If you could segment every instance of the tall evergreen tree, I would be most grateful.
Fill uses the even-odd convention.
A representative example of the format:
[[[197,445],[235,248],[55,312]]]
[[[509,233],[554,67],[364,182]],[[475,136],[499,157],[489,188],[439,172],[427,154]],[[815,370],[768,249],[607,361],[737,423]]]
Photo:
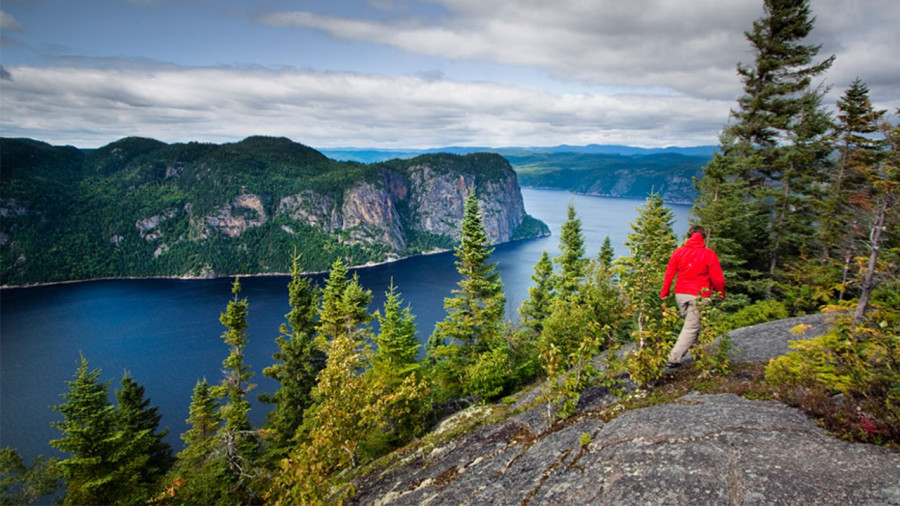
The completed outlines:
[[[297,429],[301,426],[304,412],[312,403],[312,391],[316,384],[316,376],[325,365],[325,355],[315,343],[315,321],[318,305],[318,294],[314,285],[301,274],[298,263],[299,257],[294,257],[291,280],[288,285],[290,311],[286,316],[287,322],[281,325],[280,334],[276,339],[279,350],[272,356],[278,362],[263,370],[263,374],[279,382],[278,390],[272,395],[265,394],[260,396],[261,401],[274,403],[276,407],[268,413],[267,426],[273,431],[271,438],[276,451],[285,449],[290,446]]]
[[[698,184],[704,197],[697,202],[695,213],[714,238],[723,239],[723,255],[737,255],[735,263],[743,265],[740,282],[750,282],[754,272],[765,273],[770,280],[777,268],[790,259],[796,231],[809,225],[810,212],[787,213],[796,202],[804,203],[815,196],[816,186],[812,183],[826,168],[827,150],[823,149],[822,136],[828,122],[821,108],[822,90],[811,86],[812,79],[826,71],[833,62],[833,56],[814,64],[820,46],[802,44],[813,28],[813,20],[807,0],[764,0],[764,16],[754,22],[752,30],[745,33],[755,52],[754,66],[738,64],[738,72],[744,84],[744,95],[738,99],[738,109],[731,112],[733,121],[723,134],[721,152],[704,169],[704,179]],[[768,280],[763,288],[766,294],[771,294],[771,284]],[[724,216],[728,212],[736,212],[737,216]]]
[[[662,284],[668,260],[677,243],[673,230],[674,217],[672,211],[664,206],[661,196],[657,193],[651,193],[635,220],[631,225],[633,232],[628,234],[626,244],[629,250],[629,256],[621,257],[617,260],[620,285],[632,309],[638,332],[642,333],[649,328],[649,323],[660,315],[661,302],[659,296],[659,288]]]
[[[317,342],[327,357],[325,366],[318,375],[313,404],[305,411],[303,423],[297,435],[297,444],[282,465],[282,471],[273,483],[272,494],[279,497],[279,502],[311,504],[323,502],[330,489],[328,482],[333,472],[356,465],[362,440],[379,421],[376,393],[370,388],[368,375],[361,373],[369,367],[372,354],[370,345],[371,331],[367,325],[372,319],[367,308],[371,300],[371,292],[360,287],[357,276],[347,279],[347,270],[340,258],[333,264],[323,295],[319,315]]]
[[[445,319],[437,323],[433,334],[429,341],[429,352],[436,362],[444,362],[438,369],[441,373],[443,385],[454,395],[463,392],[471,393],[471,383],[467,378],[480,356],[493,350],[500,350],[505,344],[503,333],[504,326],[503,317],[506,298],[495,263],[487,263],[493,249],[489,245],[477,199],[473,191],[466,200],[464,216],[461,226],[461,243],[456,249],[456,267],[462,278],[453,292],[456,296],[445,299],[444,305],[447,315]]]
[[[553,260],[559,264],[560,269],[554,283],[557,294],[564,299],[578,292],[578,287],[585,274],[585,268],[588,262],[584,257],[585,252],[583,235],[581,228],[581,220],[577,217],[574,207],[570,202],[567,213],[567,219],[561,227],[560,242],[561,255]]]
[[[381,329],[375,338],[377,349],[372,361],[374,371],[379,375],[404,375],[416,366],[416,360],[419,350],[419,346],[414,318],[409,306],[401,308],[402,302],[392,280],[384,302],[383,314],[377,311],[375,315]]]
[[[230,496],[232,482],[225,458],[218,450],[221,446],[219,429],[222,420],[219,411],[219,406],[206,379],[196,382],[193,391],[187,421],[189,429],[180,435],[185,444],[184,448],[177,456],[175,467],[171,475],[169,493],[178,503],[189,504],[214,504],[234,502],[234,498]]]
[[[163,439],[168,433],[168,429],[157,432],[162,417],[157,408],[149,406],[150,400],[144,398],[144,387],[135,382],[126,371],[121,381],[121,389],[116,391],[116,429],[122,433],[122,447],[119,451],[121,458],[123,471],[128,473],[127,477],[120,478],[120,483],[124,485],[126,479],[131,496],[120,502],[135,503],[144,503],[157,493],[162,477],[169,471],[174,461],[171,448]]]
[[[117,475],[118,464],[116,456],[121,438],[115,428],[116,409],[109,401],[109,382],[99,382],[100,369],[89,370],[87,360],[82,356],[73,380],[67,382],[69,391],[61,396],[66,402],[52,408],[63,415],[63,421],[52,424],[64,434],[62,438],[50,441],[51,446],[71,455],[59,463],[66,484],[65,504],[116,504],[123,498]]]
[[[530,330],[535,335],[540,335],[546,318],[550,315],[550,305],[554,292],[552,282],[553,266],[546,251],[543,251],[541,256],[534,268],[534,272],[531,277],[535,285],[529,288],[529,298],[521,305],[520,312],[523,327]]]
[[[866,187],[869,183],[866,177],[866,168],[877,164],[883,153],[886,141],[876,136],[885,111],[875,111],[870,101],[868,86],[857,77],[837,103],[838,112],[835,134],[839,156],[835,168],[830,175],[823,204],[823,210],[819,222],[823,256],[826,262],[831,262],[840,267],[840,289],[838,298],[842,299],[852,276],[852,261],[860,251],[861,243],[867,232],[860,213],[858,196],[866,193]]]
[[[225,313],[220,314],[220,322],[227,328],[221,337],[230,348],[230,353],[223,362],[223,372],[225,376],[220,384],[213,389],[213,394],[217,397],[225,399],[219,408],[223,423],[219,429],[218,441],[221,446],[229,472],[230,479],[233,483],[232,494],[233,500],[250,501],[254,500],[254,491],[250,488],[254,470],[253,465],[256,459],[257,439],[249,419],[250,403],[246,395],[255,385],[248,383],[253,375],[244,359],[244,349],[247,343],[247,327],[248,301],[240,298],[241,286],[237,276],[232,285],[233,299],[228,303]]]

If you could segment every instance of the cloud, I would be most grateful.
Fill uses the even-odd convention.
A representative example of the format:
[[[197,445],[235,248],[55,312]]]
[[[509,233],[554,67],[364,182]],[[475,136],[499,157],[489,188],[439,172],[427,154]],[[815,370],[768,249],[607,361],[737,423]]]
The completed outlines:
[[[480,82],[459,82],[433,77],[398,77],[290,70],[188,68],[128,69],[11,67],[16,80],[5,84],[0,103],[4,112],[0,125],[4,135],[35,137],[53,143],[95,147],[129,135],[152,137],[168,142],[203,141],[215,142],[232,141],[254,134],[285,136],[315,147],[355,146],[366,147],[434,147],[450,145],[491,146],[608,143],[654,146],[712,144],[726,118],[729,103],[677,95],[640,95],[556,94],[527,87]]]
[[[496,3],[479,0],[434,0],[444,8],[447,14],[424,19],[411,16],[375,20],[310,13],[301,11],[272,13],[258,18],[260,23],[322,32],[334,38],[380,44],[405,52],[446,58],[541,68],[557,79],[595,85],[666,89],[696,97],[714,99],[736,99],[742,91],[735,69],[737,62],[752,63],[754,56],[744,34],[762,14],[762,1],[752,0],[722,2],[718,0],[649,0],[640,2],[564,0],[510,0]],[[900,59],[893,57],[900,47],[900,5],[894,0],[847,2],[843,0],[812,0],[811,7],[817,21],[811,40],[823,42],[822,55],[838,54],[831,78],[848,83],[859,74],[873,89],[890,95],[888,101],[900,100],[895,76],[900,75]]]
[[[5,31],[23,31],[23,27],[13,16],[2,10],[0,10],[0,30]]]
[[[407,52],[458,60],[484,61],[493,63],[539,67],[562,80],[575,80],[589,84],[637,87],[668,87],[679,92],[705,97],[733,99],[739,91],[734,68],[739,58],[747,56],[743,33],[762,12],[758,2],[742,2],[657,0],[641,2],[563,0],[552,2],[529,0],[490,2],[467,0],[442,0],[447,16],[424,19],[412,17],[376,21],[303,12],[279,12],[261,16],[257,21],[269,25],[316,30],[335,38],[381,44]]]

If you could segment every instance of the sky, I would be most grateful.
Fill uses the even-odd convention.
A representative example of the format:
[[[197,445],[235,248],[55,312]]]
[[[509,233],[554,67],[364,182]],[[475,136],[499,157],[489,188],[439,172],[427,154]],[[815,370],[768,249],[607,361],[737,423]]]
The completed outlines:
[[[1,0],[0,11],[0,136],[35,138],[56,145],[96,148],[127,136],[149,137],[166,142],[235,142],[252,135],[282,136],[319,149],[343,147],[413,149],[453,146],[487,147],[616,144],[646,147],[715,145],[743,89],[735,65],[753,63],[754,54],[744,34],[764,12],[761,0]],[[893,113],[900,105],[900,2],[894,0],[810,0],[816,26],[805,42],[822,45],[817,61],[835,54],[834,66],[815,83],[829,89],[825,102],[830,109],[857,76],[868,85],[875,106]]]

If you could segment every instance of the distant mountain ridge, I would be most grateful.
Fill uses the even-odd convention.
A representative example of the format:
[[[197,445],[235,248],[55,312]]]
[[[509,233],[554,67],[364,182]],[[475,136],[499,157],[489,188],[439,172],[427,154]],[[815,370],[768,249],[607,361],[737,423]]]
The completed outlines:
[[[454,247],[458,239],[465,198],[474,191],[481,205],[487,237],[495,243],[550,234],[546,225],[526,214],[517,178],[507,160],[497,154],[430,154],[372,164],[334,161],[316,150],[285,138],[255,137],[221,145],[195,142],[168,144],[152,139],[129,137],[90,151],[27,139],[0,138],[0,286],[112,277],[184,276],[204,277],[289,271],[293,254],[301,254],[300,268],[309,271],[326,270],[337,257],[359,266]]]
[[[712,145],[707,145],[684,147],[645,148],[622,145],[605,145],[592,144],[584,146],[562,145],[547,147],[472,147],[450,146],[438,148],[420,149],[379,149],[348,147],[327,148],[318,150],[335,160],[354,161],[361,163],[372,163],[397,158],[407,158],[423,154],[440,153],[466,154],[480,152],[498,153],[502,156],[523,156],[530,153],[569,153],[635,156],[643,156],[657,154],[680,154],[688,156],[711,158],[718,146]]]

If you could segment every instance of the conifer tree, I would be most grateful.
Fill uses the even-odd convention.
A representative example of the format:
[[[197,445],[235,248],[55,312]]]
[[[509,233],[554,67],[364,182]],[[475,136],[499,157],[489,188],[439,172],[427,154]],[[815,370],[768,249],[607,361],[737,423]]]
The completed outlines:
[[[867,232],[860,213],[858,196],[866,193],[866,186],[869,182],[866,177],[866,168],[877,164],[885,146],[885,141],[876,135],[885,112],[874,110],[870,101],[868,86],[857,77],[837,103],[838,113],[835,134],[839,156],[835,169],[832,173],[826,190],[820,222],[822,250],[824,259],[840,265],[839,301],[842,297],[851,279],[852,261],[860,251],[861,241]]]
[[[668,260],[676,245],[676,238],[673,231],[673,212],[665,206],[659,193],[651,193],[631,226],[633,232],[628,234],[626,244],[629,250],[629,256],[620,257],[617,262],[620,285],[632,309],[637,330],[641,334],[649,328],[648,324],[660,314],[661,303],[658,293],[662,284]]]
[[[820,178],[827,164],[822,135],[827,123],[821,109],[822,90],[811,87],[811,80],[831,67],[833,56],[814,64],[820,46],[802,44],[814,26],[807,0],[764,0],[764,16],[753,23],[753,29],[745,34],[755,52],[755,63],[750,66],[738,64],[738,71],[744,83],[744,95],[738,99],[738,109],[731,112],[733,121],[723,134],[721,151],[704,169],[704,180],[698,184],[703,197],[694,208],[707,208],[695,213],[714,238],[731,240],[714,246],[738,257],[734,263],[742,265],[741,282],[748,283],[755,272],[764,273],[770,280],[777,268],[791,259],[796,231],[809,224],[809,213],[787,213],[795,199],[802,203],[815,197],[813,179]],[[767,295],[771,294],[772,285],[768,280],[762,288]],[[737,212],[736,216],[728,217],[727,212]]]
[[[541,256],[534,268],[534,272],[531,277],[535,285],[529,288],[529,298],[521,305],[520,312],[523,327],[530,330],[535,335],[540,335],[546,318],[550,315],[550,306],[554,293],[552,282],[553,266],[546,251],[543,251]]]
[[[263,374],[279,382],[279,389],[272,395],[260,395],[260,401],[274,403],[275,407],[267,416],[267,426],[273,431],[271,437],[275,451],[280,451],[291,445],[291,440],[302,423],[303,413],[312,403],[312,392],[316,383],[315,377],[324,366],[326,356],[315,343],[315,321],[318,305],[318,293],[308,278],[301,275],[298,263],[299,257],[294,256],[291,280],[288,285],[290,311],[286,316],[287,322],[281,325],[280,331],[281,335],[275,339],[279,349],[272,357],[278,362],[263,370]]]
[[[297,435],[297,445],[282,463],[282,471],[273,484],[271,493],[281,503],[322,503],[329,490],[329,479],[336,470],[354,466],[359,456],[360,445],[368,432],[377,425],[379,418],[376,395],[368,384],[368,375],[362,373],[370,364],[372,352],[369,343],[371,332],[367,325],[372,318],[367,309],[372,293],[359,285],[357,276],[347,280],[347,269],[339,258],[334,262],[324,290],[319,313],[317,344],[327,356],[325,367],[318,373],[313,405],[305,411],[303,423]]]
[[[599,264],[602,268],[611,269],[615,258],[615,252],[611,244],[610,238],[607,234],[602,244],[597,257]]]
[[[183,450],[177,455],[176,464],[170,479],[169,495],[184,504],[215,504],[234,501],[230,494],[232,480],[225,459],[219,450],[221,446],[219,429],[222,420],[219,411],[219,404],[213,396],[212,389],[205,378],[195,384],[192,395],[188,419],[189,429],[180,435],[185,445]]]
[[[377,348],[372,361],[373,369],[378,376],[391,375],[404,376],[412,369],[416,367],[416,359],[418,355],[419,348],[414,317],[409,306],[401,308],[402,301],[392,281],[386,295],[383,312],[376,312],[375,316],[379,324],[380,330],[375,339]]]
[[[241,286],[237,276],[232,285],[233,298],[226,307],[226,311],[220,315],[220,321],[226,328],[221,337],[230,348],[230,353],[223,362],[223,371],[224,377],[219,385],[211,388],[212,395],[223,400],[218,407],[222,423],[218,428],[216,453],[220,451],[227,469],[227,474],[221,484],[231,501],[251,502],[256,500],[256,493],[251,487],[254,477],[258,446],[257,436],[248,418],[250,403],[246,394],[256,386],[249,382],[253,375],[249,367],[244,361],[244,349],[247,343],[247,327],[248,301],[240,298]]]
[[[143,503],[150,499],[157,491],[162,478],[170,469],[174,461],[170,445],[162,439],[168,434],[168,429],[157,432],[162,416],[156,407],[149,406],[150,400],[144,398],[144,387],[135,382],[126,371],[121,381],[121,389],[116,391],[116,428],[122,435],[122,446],[119,451],[121,463],[122,473],[127,475],[120,478],[120,485],[126,485],[129,492],[128,498],[122,498],[121,503]]]
[[[99,382],[100,369],[89,371],[87,360],[82,356],[73,380],[67,382],[69,391],[61,396],[66,402],[53,408],[63,416],[63,421],[52,424],[64,434],[62,438],[50,441],[50,445],[70,455],[59,463],[66,485],[64,504],[116,504],[122,499],[122,490],[117,479],[118,463],[116,457],[121,439],[115,428],[116,415],[114,406],[109,402],[109,382]]]
[[[448,314],[445,319],[437,323],[427,350],[432,357],[442,386],[452,395],[463,393],[475,393],[472,388],[483,394],[485,389],[495,391],[500,378],[491,376],[492,373],[501,374],[505,346],[503,317],[506,298],[495,263],[487,263],[493,250],[487,239],[478,202],[474,192],[466,199],[464,217],[461,226],[461,243],[456,249],[456,267],[462,278],[453,292],[455,296],[444,300],[444,307]],[[472,373],[480,377],[479,381],[469,381]],[[477,363],[480,359],[484,361],[479,368]],[[475,383],[480,383],[481,387],[474,387]]]
[[[553,260],[559,264],[560,269],[554,283],[557,294],[565,300],[578,291],[578,286],[584,276],[584,272],[587,261],[584,257],[585,252],[583,235],[581,228],[581,220],[577,217],[574,207],[570,202],[567,213],[567,219],[561,227],[560,242],[561,255]]]

